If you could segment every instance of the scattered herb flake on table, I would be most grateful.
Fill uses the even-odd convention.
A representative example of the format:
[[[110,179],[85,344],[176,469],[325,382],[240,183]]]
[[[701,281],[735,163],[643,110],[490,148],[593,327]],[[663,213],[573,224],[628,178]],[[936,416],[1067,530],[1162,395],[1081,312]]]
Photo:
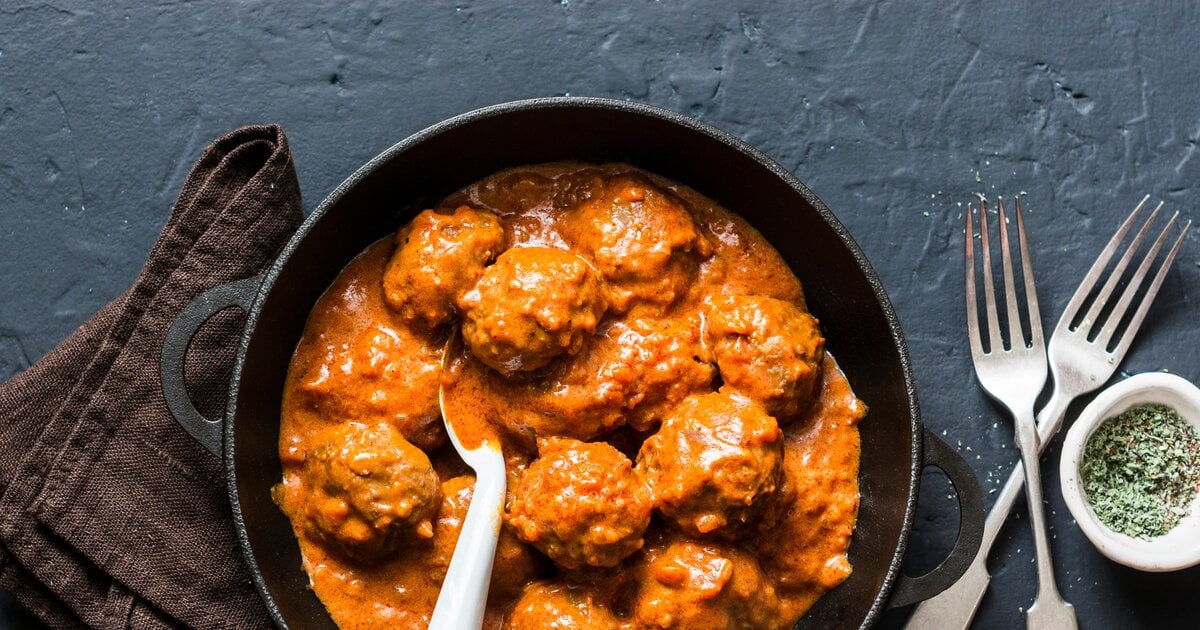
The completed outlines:
[[[1105,420],[1088,439],[1080,467],[1085,495],[1098,518],[1112,530],[1137,538],[1150,539],[1168,533],[1188,512],[1189,506],[1200,490],[1200,437],[1195,428],[1173,409],[1163,405],[1147,404],[1134,407],[1117,416]]]

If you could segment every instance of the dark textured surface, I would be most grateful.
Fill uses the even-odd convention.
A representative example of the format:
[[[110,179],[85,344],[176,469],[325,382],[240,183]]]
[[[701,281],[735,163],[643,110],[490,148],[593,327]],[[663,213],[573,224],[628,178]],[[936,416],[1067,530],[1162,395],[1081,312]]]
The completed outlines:
[[[479,106],[520,98],[564,93],[635,99],[693,115],[743,137],[792,170],[834,210],[876,265],[900,316],[910,345],[926,424],[967,455],[987,490],[998,486],[1015,457],[1009,424],[976,387],[966,347],[961,301],[961,215],[973,192],[1024,194],[1045,326],[1052,326],[1077,282],[1119,221],[1145,192],[1193,217],[1200,158],[1192,159],[1200,133],[1200,86],[1194,40],[1200,9],[1189,4],[1077,6],[1073,3],[811,3],[798,7],[748,6],[736,12],[718,4],[530,2],[515,6],[436,2],[399,8],[358,3],[324,9],[293,4],[170,4],[103,10],[7,0],[0,5],[0,379],[23,370],[133,281],[190,165],[210,139],[242,123],[281,122],[289,136],[309,209],[356,167],[383,148],[428,124]],[[1060,498],[1054,445],[1045,469],[1060,587],[1086,627],[1181,626],[1195,622],[1197,570],[1155,576],[1125,569],[1099,556],[1073,524]],[[1200,378],[1193,296],[1200,294],[1200,244],[1191,236],[1122,371],[1166,370]],[[1023,517],[1003,535],[991,564],[995,580],[978,619],[981,628],[1019,624],[1035,593],[1031,542]],[[948,547],[956,513],[942,481],[930,474],[911,547],[913,569],[929,568]],[[29,622],[0,599],[0,626]]]

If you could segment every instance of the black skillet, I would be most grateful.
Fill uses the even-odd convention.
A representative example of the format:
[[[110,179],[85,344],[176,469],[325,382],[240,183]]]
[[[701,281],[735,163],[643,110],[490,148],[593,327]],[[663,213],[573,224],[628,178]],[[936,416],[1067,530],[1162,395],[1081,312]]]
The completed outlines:
[[[908,353],[896,316],[876,274],[852,238],[825,205],[793,175],[736,137],[676,113],[643,104],[591,98],[548,98],[502,104],[458,116],[420,132],[384,151],[339,185],[306,220],[265,274],[214,288],[196,299],[178,316],[164,343],[161,370],[165,398],[178,421],[209,450],[224,458],[231,504],[242,549],[261,595],[280,627],[334,627],[324,607],[309,589],[290,524],[270,499],[270,487],[282,478],[277,449],[281,393],[288,364],[313,304],[347,262],[362,250],[450,192],[505,167],[569,159],[627,162],[690,186],[747,219],[775,246],[804,285],[807,301],[854,390],[871,409],[861,428],[860,511],[849,554],[854,570],[847,581],[820,599],[797,627],[869,627],[885,609],[922,601],[944,590],[963,573],[980,545],[983,520],[981,489],[968,464],[954,451],[922,427]],[[218,310],[235,305],[248,311],[223,421],[208,421],[196,411],[183,386],[183,357],[194,331]],[[899,572],[917,502],[920,472],[926,465],[943,469],[957,488],[961,517],[958,539],[948,558],[933,572],[915,579]]]

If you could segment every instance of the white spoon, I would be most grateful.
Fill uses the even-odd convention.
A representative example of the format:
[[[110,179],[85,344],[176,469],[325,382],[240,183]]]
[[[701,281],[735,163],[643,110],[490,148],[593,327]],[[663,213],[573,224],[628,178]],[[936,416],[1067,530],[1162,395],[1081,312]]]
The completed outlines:
[[[443,421],[451,442],[460,456],[476,472],[476,481],[471,502],[461,528],[429,625],[430,630],[478,629],[482,626],[496,547],[500,531],[506,487],[505,463],[499,442],[494,436],[486,436],[469,448],[461,441],[447,412],[445,401],[445,385],[439,386],[439,401]],[[446,344],[442,359],[442,373],[447,373],[452,348],[458,335],[455,329]]]

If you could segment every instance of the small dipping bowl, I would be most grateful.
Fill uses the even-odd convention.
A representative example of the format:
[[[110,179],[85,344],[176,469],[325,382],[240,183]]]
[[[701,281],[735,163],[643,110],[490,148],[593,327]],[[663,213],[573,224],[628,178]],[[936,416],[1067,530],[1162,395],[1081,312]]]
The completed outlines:
[[[1079,469],[1086,445],[1095,430],[1107,419],[1118,416],[1131,408],[1145,404],[1160,404],[1171,408],[1200,432],[1200,389],[1181,377],[1165,373],[1142,373],[1131,377],[1103,391],[1083,411],[1065,436],[1060,463],[1061,488],[1066,503],[1078,525],[1096,548],[1111,560],[1142,571],[1157,572],[1173,571],[1200,564],[1200,500],[1193,499],[1188,512],[1171,531],[1147,541],[1113,531],[1098,518],[1085,495]]]

